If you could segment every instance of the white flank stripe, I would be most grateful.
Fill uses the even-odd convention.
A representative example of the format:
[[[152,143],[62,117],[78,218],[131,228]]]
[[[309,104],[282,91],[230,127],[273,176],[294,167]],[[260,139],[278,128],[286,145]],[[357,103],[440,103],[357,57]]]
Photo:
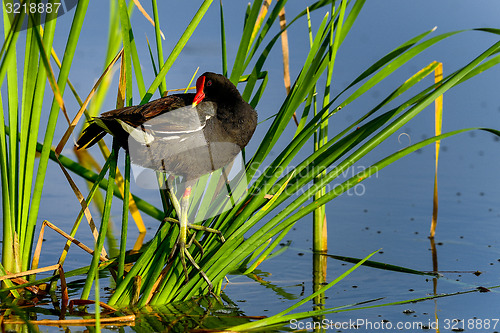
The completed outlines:
[[[155,140],[154,139],[153,135],[139,129],[133,127],[120,120],[117,120],[118,122],[122,127],[133,139],[142,144],[146,144],[146,145],[151,143]]]

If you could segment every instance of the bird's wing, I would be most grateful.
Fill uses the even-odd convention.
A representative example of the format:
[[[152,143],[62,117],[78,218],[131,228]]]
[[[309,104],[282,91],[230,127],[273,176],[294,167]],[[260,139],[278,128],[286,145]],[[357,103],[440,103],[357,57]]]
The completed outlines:
[[[146,131],[151,131],[154,135],[162,137],[164,136],[181,135],[202,131],[209,119],[215,116],[216,112],[216,107],[214,102],[203,102],[194,107],[188,106],[169,111],[157,116],[145,122],[140,126]]]
[[[162,114],[170,112],[177,109],[191,105],[194,94],[179,94],[165,97],[155,100],[143,105],[127,107],[106,112],[101,114],[99,118],[103,120],[119,120],[126,123],[131,126],[136,127]]]
[[[127,121],[120,117],[115,119],[130,136],[130,138],[141,144],[149,145],[155,140],[167,141],[171,143],[176,142],[181,142],[190,137],[189,142],[193,141],[195,137],[203,138],[203,131],[208,120],[215,116],[215,104],[212,102],[205,102],[198,104],[194,109],[191,105],[175,109],[156,116],[142,123],[138,126],[133,126]]]

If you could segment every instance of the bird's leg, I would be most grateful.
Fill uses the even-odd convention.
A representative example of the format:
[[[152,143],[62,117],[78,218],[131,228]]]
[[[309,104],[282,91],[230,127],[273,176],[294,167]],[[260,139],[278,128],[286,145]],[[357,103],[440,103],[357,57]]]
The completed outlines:
[[[165,183],[167,187],[169,197],[172,204],[177,214],[178,219],[181,211],[179,202],[173,190],[168,184],[166,181]],[[176,241],[168,257],[168,261],[170,261],[173,257],[177,249],[178,243],[178,241]],[[168,222],[180,224],[178,220],[175,220],[169,217],[165,217],[164,222]]]
[[[196,247],[198,247],[201,252],[201,256],[203,256],[204,252],[204,250],[202,246],[196,238],[196,233],[192,233],[189,241],[186,245],[186,248],[188,248],[194,243]],[[165,217],[163,221],[165,222],[174,223],[178,225],[181,223],[177,220],[169,217]],[[172,251],[174,253],[177,248],[177,243],[176,243]],[[169,255],[169,260],[173,257],[173,253],[171,253],[170,257]],[[190,225],[188,222],[188,229]],[[189,229],[188,233],[189,235]]]
[[[208,232],[217,234],[219,237],[222,243],[225,243],[225,239],[222,234],[221,231],[208,227],[202,226],[203,225],[192,224],[188,223],[188,228],[200,231]]]
[[[206,274],[200,267],[195,261],[189,252],[186,249],[186,255],[188,258],[191,264],[198,270],[200,274],[207,283],[208,284],[210,293],[212,293],[213,289],[213,286],[210,280]]]
[[[179,202],[173,190],[168,184],[166,181],[166,185],[167,187],[170,200],[178,216],[177,217],[178,219],[181,211],[181,207]],[[177,222],[178,224],[178,221],[174,221]]]
[[[189,241],[186,245],[186,248],[190,248],[190,246],[194,243],[196,247],[200,250],[201,254],[201,256],[202,258],[204,254],[204,250],[202,246],[196,238],[196,233],[193,232]],[[189,225],[188,223],[188,227],[189,229]]]
[[[218,230],[208,227],[196,224],[187,223],[187,228],[195,230],[200,231],[208,232],[217,234],[220,239],[222,243],[225,243],[225,239],[221,232]],[[194,242],[197,247],[201,246],[197,240],[196,239],[192,239],[191,241],[190,239],[190,243]],[[176,220],[172,219],[168,219],[168,222],[177,223],[175,224],[180,224],[180,222]]]
[[[213,289],[213,286],[207,275],[204,273],[189,252],[187,248],[194,242],[197,246],[201,248],[201,252],[203,255],[203,249],[197,240],[194,239],[194,234],[189,243],[190,244],[186,244],[189,223],[188,222],[188,215],[189,201],[191,193],[191,186],[187,186],[184,193],[180,203],[180,216],[179,223],[180,231],[179,236],[173,251],[174,251],[177,246],[179,250],[180,258],[181,262],[185,276],[186,283],[189,279],[186,263],[186,256],[190,262],[198,271],[203,278],[207,283],[209,287],[211,293]]]
[[[170,188],[167,184],[168,192],[168,194],[174,208],[177,213],[177,215],[181,215],[181,206],[174,192]],[[186,246],[186,248],[189,248],[192,243],[194,242],[195,244],[200,250],[203,256],[203,249],[201,245],[195,238],[195,234],[193,234],[189,242]],[[172,219],[172,218],[167,217],[163,220],[165,221],[175,223],[180,225],[180,224],[179,220]],[[175,245],[172,251],[173,252],[177,249]],[[170,254],[169,259],[174,255]],[[188,222],[188,229],[190,224]]]
[[[187,216],[186,218],[186,224],[188,229],[192,229],[200,231],[208,232],[217,234],[221,240],[222,243],[224,243],[225,239],[220,231],[212,228],[207,227],[200,225],[192,224],[187,222]],[[181,212],[182,208],[180,203],[172,189],[167,185],[169,197],[171,201],[178,216],[183,214]],[[196,239],[192,238],[192,242],[191,240],[189,244],[190,246],[193,241],[203,254],[203,249],[199,243]],[[189,189],[189,196],[191,192],[191,186],[187,186],[182,199],[181,198],[181,202]],[[168,218],[168,222],[176,223],[180,225],[180,222],[172,219]],[[186,213],[189,206],[189,197],[186,204]]]
[[[187,282],[189,279],[185,259],[186,252],[189,257],[190,255],[187,250],[186,245],[187,234],[188,222],[188,214],[189,200],[191,193],[191,187],[187,186],[181,200],[180,211],[180,219],[179,221],[180,229],[178,241],[180,257],[184,272],[186,280]]]
[[[210,280],[206,274],[196,262],[188,250],[189,247],[193,242],[200,250],[203,257],[203,248],[199,242],[195,238],[195,234],[193,234],[188,244],[186,243],[188,232],[188,228],[196,230],[211,232],[218,234],[222,242],[226,242],[220,231],[210,228],[198,225],[188,223],[188,217],[189,201],[191,194],[191,186],[187,186],[179,204],[179,202],[172,190],[169,190],[169,195],[175,210],[179,216],[179,220],[175,220],[167,217],[165,221],[171,222],[179,224],[180,230],[178,238],[169,256],[169,260],[173,257],[174,253],[178,249],[186,281],[186,283],[189,279],[186,263],[186,256],[189,261],[198,271],[203,278],[207,283],[209,287],[209,290],[212,294],[213,286]]]

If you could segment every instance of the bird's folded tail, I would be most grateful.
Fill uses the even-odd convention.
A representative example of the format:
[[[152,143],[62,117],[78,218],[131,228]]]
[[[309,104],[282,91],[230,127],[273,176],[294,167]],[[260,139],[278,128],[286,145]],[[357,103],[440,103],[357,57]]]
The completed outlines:
[[[83,133],[77,141],[75,145],[77,150],[82,148],[84,149],[88,148],[92,146],[105,136],[107,132],[100,126],[96,122],[92,122],[88,127],[84,129]]]

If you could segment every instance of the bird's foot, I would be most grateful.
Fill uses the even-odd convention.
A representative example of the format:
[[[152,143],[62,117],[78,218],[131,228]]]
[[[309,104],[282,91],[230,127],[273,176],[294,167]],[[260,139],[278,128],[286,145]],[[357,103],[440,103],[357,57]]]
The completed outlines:
[[[210,294],[214,293],[213,292],[213,285],[210,280],[206,274],[195,261],[188,249],[191,244],[193,238],[192,236],[191,242],[187,244],[179,237],[174,245],[168,259],[169,262],[173,258],[176,251],[178,250],[181,263],[185,277],[185,283],[189,282],[189,276],[187,267],[186,262],[186,257],[191,264],[198,272],[208,284]],[[202,247],[200,251],[203,251]]]
[[[225,243],[225,239],[221,232],[221,231],[208,227],[206,227],[202,225],[188,223],[187,226],[190,229],[212,233],[217,234],[221,241],[221,243]]]
[[[202,246],[196,238],[196,234],[194,233],[193,233],[189,235],[189,231],[188,229],[187,233],[190,237],[190,238],[189,242],[185,245],[185,248],[189,248],[193,243],[200,250],[201,254],[202,257],[204,253],[204,250]],[[166,222],[174,223],[180,225],[180,223],[178,220],[168,217],[167,217],[163,220]],[[177,246],[179,241],[177,241],[173,248],[172,252],[175,252],[176,246]],[[188,223],[188,227],[189,229],[189,224]],[[170,256],[169,259],[171,258]]]
[[[220,239],[221,243],[225,243],[225,239],[221,232],[221,231],[208,227],[196,224],[187,223],[187,227],[188,229],[187,233],[189,233],[189,229],[198,231],[202,231],[216,234]],[[194,233],[190,235],[190,239],[188,243],[186,244],[186,248],[188,248],[194,243],[196,247],[198,247],[201,252],[201,256],[203,256],[204,252],[204,250],[202,246],[196,238],[196,234]],[[166,222],[174,223],[179,225],[180,227],[180,223],[178,220],[168,217],[164,218],[165,223]]]

